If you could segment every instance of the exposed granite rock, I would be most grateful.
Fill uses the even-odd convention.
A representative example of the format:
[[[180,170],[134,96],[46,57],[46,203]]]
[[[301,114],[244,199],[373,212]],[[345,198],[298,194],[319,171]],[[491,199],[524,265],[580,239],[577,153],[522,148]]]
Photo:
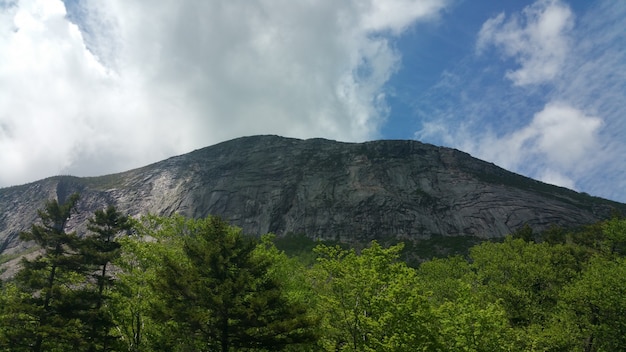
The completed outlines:
[[[47,199],[56,198],[62,201],[73,192],[80,192],[79,212],[70,222],[79,232],[84,231],[84,222],[97,209],[112,204],[131,216],[149,213],[167,215],[178,213],[195,217],[218,215],[252,234],[274,233],[280,236],[290,233],[305,234],[314,239],[338,239],[347,243],[393,238],[415,240],[439,236],[472,236],[483,238],[501,237],[527,224],[539,231],[553,224],[571,226],[586,224],[608,217],[613,209],[625,211],[626,205],[605,200],[546,184],[512,173],[453,149],[438,147],[414,141],[378,141],[363,143],[343,143],[320,139],[301,140],[271,136],[255,136],[236,139],[124,173],[92,178],[58,176],[22,186],[0,189],[0,253],[13,253],[26,248],[18,241],[18,234],[37,219],[37,211]]]

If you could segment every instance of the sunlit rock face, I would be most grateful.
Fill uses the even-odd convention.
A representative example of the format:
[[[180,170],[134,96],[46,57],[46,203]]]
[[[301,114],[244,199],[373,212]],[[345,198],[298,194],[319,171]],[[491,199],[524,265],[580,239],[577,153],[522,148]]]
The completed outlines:
[[[48,198],[63,200],[74,191],[81,194],[78,212],[69,225],[81,234],[85,231],[84,221],[96,210],[112,204],[122,211],[134,216],[148,213],[166,215],[177,213],[194,217],[218,215],[250,234],[259,235],[270,232],[277,235],[302,234],[315,239],[329,239],[361,244],[376,239],[420,240],[441,236],[472,236],[478,239],[503,237],[527,223],[537,231],[552,225],[576,226],[591,223],[609,216],[614,209],[625,211],[626,205],[597,198],[540,182],[512,173],[453,149],[438,147],[414,141],[378,141],[363,143],[343,143],[320,139],[301,140],[272,136],[256,136],[236,139],[124,173],[92,178],[54,177],[22,186],[0,189],[0,253],[12,254],[29,246],[20,242],[17,235],[37,220],[37,212]]]

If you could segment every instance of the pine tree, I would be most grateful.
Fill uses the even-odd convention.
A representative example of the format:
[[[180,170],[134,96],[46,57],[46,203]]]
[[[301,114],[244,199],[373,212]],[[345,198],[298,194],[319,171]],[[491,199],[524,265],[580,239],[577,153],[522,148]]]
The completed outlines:
[[[44,209],[37,212],[42,224],[33,224],[29,232],[20,233],[20,238],[25,241],[32,241],[41,248],[42,253],[32,260],[22,259],[22,268],[16,276],[16,283],[21,290],[28,294],[21,300],[19,310],[21,315],[31,322],[23,331],[16,330],[11,338],[17,345],[30,346],[33,352],[38,352],[55,348],[75,348],[81,345],[78,329],[80,323],[74,314],[73,285],[80,283],[80,275],[86,269],[77,250],[79,240],[75,232],[66,233],[67,223],[75,210],[79,198],[79,194],[73,194],[61,205],[55,200],[46,201]]]
[[[179,345],[186,344],[189,350],[210,351],[216,350],[225,352],[233,349],[280,350],[291,344],[308,341],[312,338],[311,327],[312,322],[306,314],[306,307],[288,301],[279,282],[268,274],[272,263],[267,257],[253,255],[258,241],[243,236],[240,230],[231,227],[217,218],[181,221],[179,235],[187,234],[183,240],[183,257],[165,257],[152,287],[166,304],[155,311],[155,318],[164,322],[177,322]]]
[[[118,212],[114,206],[110,206],[105,210],[97,210],[93,218],[89,219],[88,229],[93,233],[81,241],[81,252],[84,257],[85,263],[91,267],[90,278],[94,285],[90,285],[80,292],[81,298],[86,302],[87,308],[82,317],[85,328],[85,340],[88,345],[88,351],[110,351],[114,346],[119,337],[111,332],[115,325],[106,303],[111,299],[108,294],[115,282],[110,272],[110,263],[120,256],[120,243],[116,240],[116,236],[131,229],[132,225],[128,217]]]

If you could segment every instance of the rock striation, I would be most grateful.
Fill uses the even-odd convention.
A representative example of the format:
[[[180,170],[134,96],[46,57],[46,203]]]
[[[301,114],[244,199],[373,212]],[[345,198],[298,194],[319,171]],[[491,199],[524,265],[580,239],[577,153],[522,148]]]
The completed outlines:
[[[607,217],[614,211],[626,212],[626,205],[546,184],[515,174],[456,150],[405,140],[387,140],[362,143],[344,143],[321,139],[300,140],[275,136],[255,136],[235,139],[123,173],[89,178],[58,176],[25,185],[0,189],[0,255],[22,251],[28,244],[19,243],[18,234],[37,220],[37,212],[48,198],[62,201],[73,192],[81,193],[79,211],[70,224],[80,232],[84,230],[84,222],[97,209],[113,204],[120,210],[134,216],[149,213],[164,215],[179,213],[190,217],[220,216],[249,233],[258,235],[271,232],[277,235],[302,234],[314,239],[329,239],[352,243],[391,239],[416,241],[441,236],[471,236],[478,239],[501,237],[527,224],[537,231],[553,225],[573,226],[591,223]]]

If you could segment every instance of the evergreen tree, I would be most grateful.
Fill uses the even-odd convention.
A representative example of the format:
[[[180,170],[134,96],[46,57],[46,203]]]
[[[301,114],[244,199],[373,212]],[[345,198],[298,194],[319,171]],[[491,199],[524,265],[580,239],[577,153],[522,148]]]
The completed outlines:
[[[41,248],[42,253],[32,260],[22,259],[22,268],[15,277],[18,288],[27,294],[20,300],[18,309],[27,324],[24,330],[14,330],[10,338],[16,345],[15,351],[20,346],[29,346],[33,352],[65,348],[76,348],[81,346],[79,330],[80,323],[74,313],[73,284],[80,284],[80,274],[84,273],[85,267],[77,250],[78,238],[75,232],[70,233],[66,232],[67,223],[75,210],[79,198],[78,194],[73,194],[61,205],[54,199],[46,202],[44,209],[39,211],[40,224],[33,224],[30,231],[21,233],[20,238],[25,241],[32,241]]]
[[[0,280],[0,311],[0,351],[4,352],[23,351],[28,351],[30,346],[21,339],[21,335],[23,331],[32,331],[33,327],[29,324],[30,320],[28,316],[24,316],[21,312],[19,303],[24,300],[25,294],[18,289],[14,283],[4,283]]]
[[[89,219],[88,228],[93,234],[83,239],[81,243],[81,252],[84,257],[85,263],[92,267],[91,280],[94,284],[94,288],[90,289],[88,285],[81,293],[81,299],[88,305],[82,317],[85,327],[85,339],[88,345],[88,351],[109,351],[119,338],[118,334],[113,334],[112,330],[115,325],[107,304],[110,299],[109,293],[115,281],[110,272],[110,263],[120,256],[120,243],[116,240],[116,236],[125,231],[129,231],[133,225],[128,218],[116,210],[115,206],[110,206],[105,210],[97,210],[93,218]]]
[[[178,218],[177,236],[183,236],[182,247],[183,257],[164,256],[153,285],[155,291],[167,304],[155,310],[155,318],[161,322],[177,322],[177,345],[185,350],[198,351],[224,351],[250,349],[280,350],[291,344],[308,341],[312,338],[311,321],[306,313],[306,307],[289,300],[285,297],[281,283],[269,274],[273,263],[265,256],[254,255],[257,241],[243,236],[240,230],[231,227],[218,218],[210,217],[202,220],[187,220]]]

